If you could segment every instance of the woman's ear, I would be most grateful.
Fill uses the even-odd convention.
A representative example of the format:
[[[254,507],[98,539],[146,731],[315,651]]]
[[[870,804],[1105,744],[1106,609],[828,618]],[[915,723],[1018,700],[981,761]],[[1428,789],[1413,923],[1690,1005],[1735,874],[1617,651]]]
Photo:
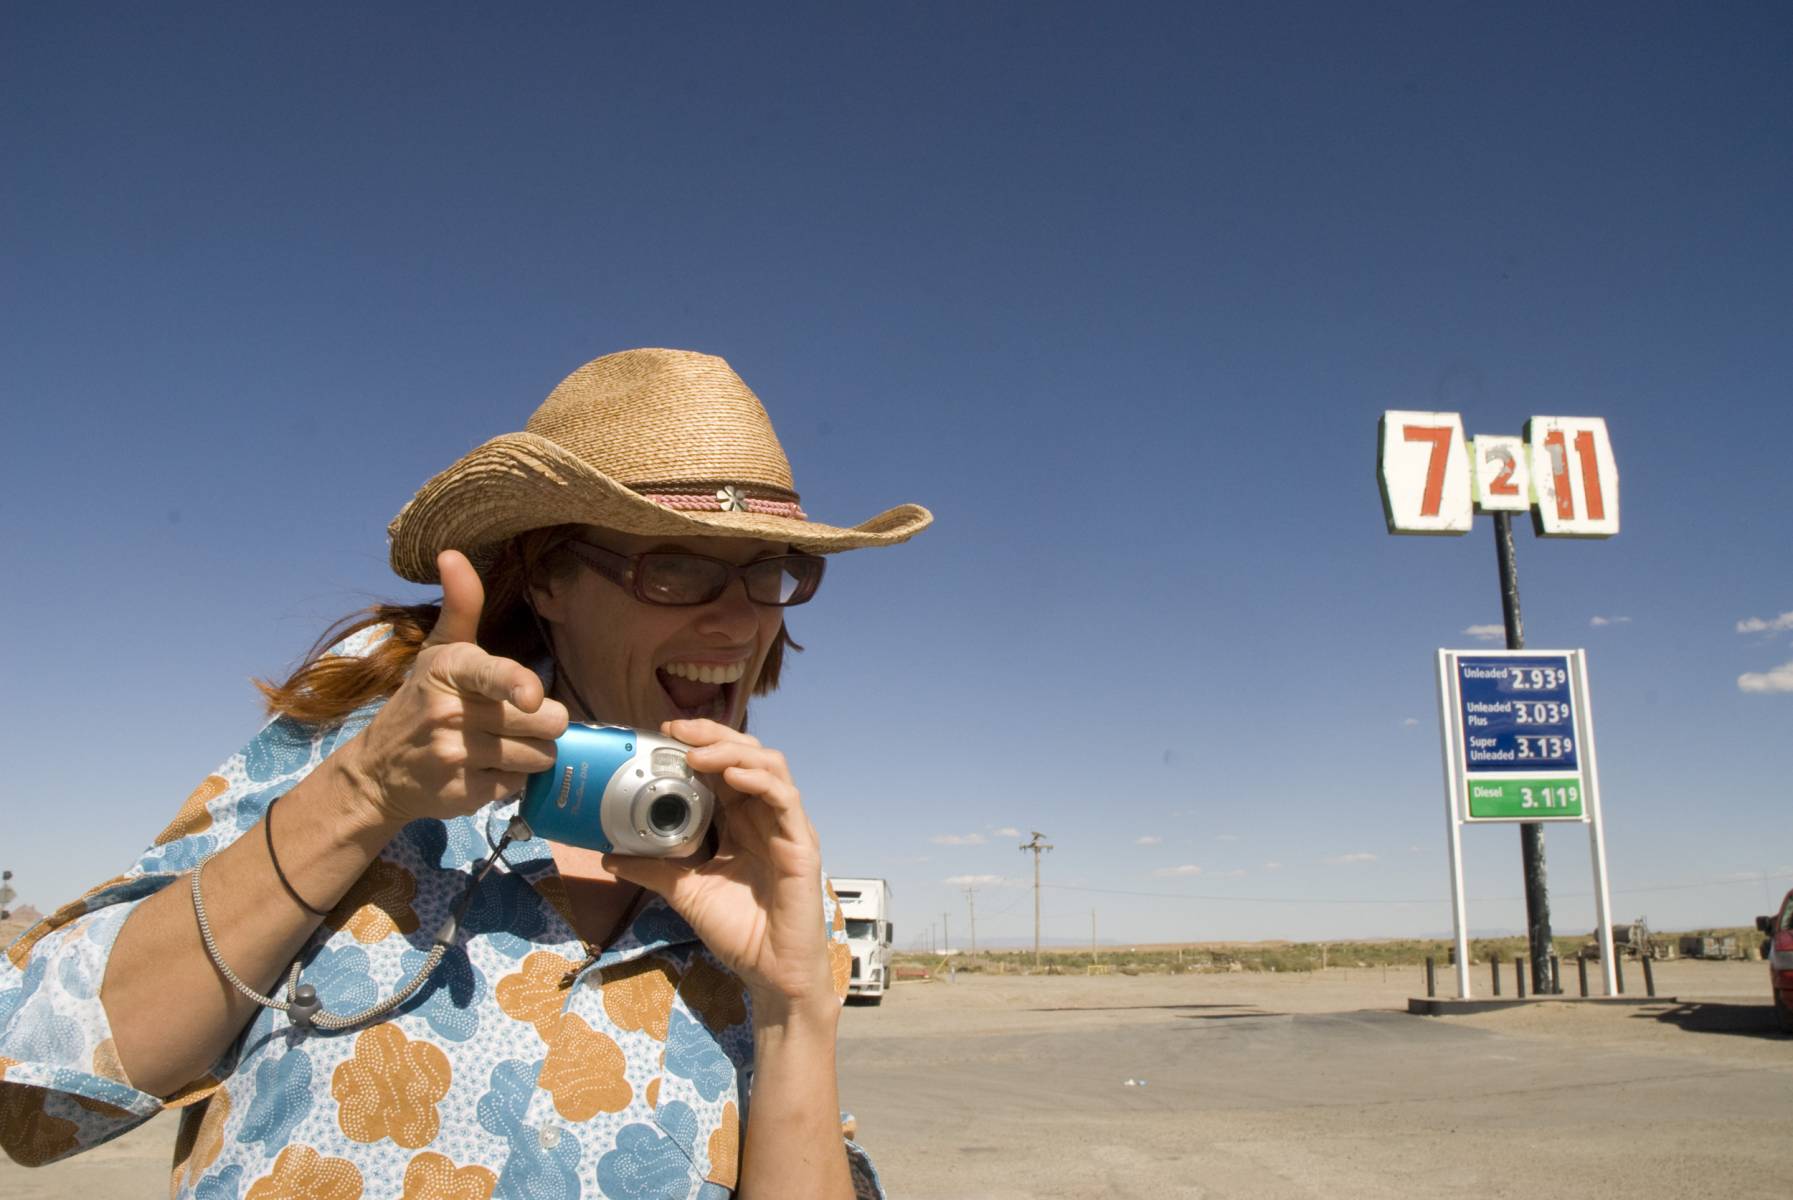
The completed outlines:
[[[525,584],[525,598],[541,620],[557,623],[564,623],[567,604],[566,597],[567,584],[563,581],[557,582],[552,575],[544,573],[539,583]]]

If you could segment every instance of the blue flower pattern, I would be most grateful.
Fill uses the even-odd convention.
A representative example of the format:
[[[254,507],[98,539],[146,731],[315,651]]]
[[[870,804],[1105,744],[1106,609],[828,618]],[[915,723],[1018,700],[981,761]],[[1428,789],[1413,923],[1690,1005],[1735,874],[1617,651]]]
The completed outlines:
[[[292,1131],[313,1107],[311,1061],[303,1052],[290,1052],[270,1060],[264,1059],[255,1072],[255,1094],[248,1113],[236,1135],[237,1140],[244,1142],[263,1142],[274,1148],[282,1148],[289,1142]]]
[[[426,1021],[437,1036],[456,1042],[466,1041],[477,1032],[481,1020],[475,1000],[486,993],[485,978],[472,963],[465,949],[458,946],[448,951],[434,973],[407,1006]],[[403,978],[410,979],[424,964],[429,954],[420,950],[406,950],[401,959]]]
[[[521,959],[533,949],[533,939],[547,928],[546,914],[539,894],[518,875],[508,874],[489,876],[474,893],[462,923],[463,930],[470,934],[483,934],[494,949],[513,959]]]
[[[437,1108],[435,1132],[423,1146],[399,1145],[390,1134],[365,1142],[347,1136],[342,1114],[358,1073],[341,1071],[376,1024],[339,1032],[295,1030],[285,1016],[262,1009],[198,1084],[221,1081],[219,1147],[205,1165],[176,1179],[176,1200],[240,1200],[270,1174],[281,1151],[298,1145],[354,1165],[368,1197],[397,1194],[412,1157],[425,1151],[494,1173],[497,1195],[528,1200],[723,1198],[728,1188],[709,1180],[711,1140],[730,1104],[741,1114],[751,1063],[751,1005],[746,1022],[712,1031],[669,998],[665,1038],[611,1021],[597,970],[557,1001],[589,1031],[601,1031],[621,1049],[632,1081],[662,1075],[671,1092],[655,1110],[639,1085],[624,1110],[569,1121],[543,1067],[560,1025],[517,1009],[520,981],[541,976],[540,951],[578,962],[585,948],[536,887],[555,871],[546,842],[516,843],[474,892],[455,945],[420,991],[387,1018],[404,1040],[396,1048],[424,1041],[446,1062],[451,1081]],[[5,1103],[15,1086],[34,1087],[90,1102],[55,1109],[76,1127],[76,1150],[97,1145],[161,1111],[162,1102],[96,1070],[110,1057],[111,1026],[97,994],[112,943],[138,903],[164,887],[184,884],[181,872],[254,828],[269,806],[378,712],[376,703],[325,730],[277,719],[216,770],[207,829],[148,849],[125,875],[45,921],[0,961],[0,1056],[10,1061],[0,1085],[0,1114],[26,1111]],[[503,831],[514,800],[454,820],[414,822],[381,853],[382,906],[325,921],[300,953],[303,974],[333,1014],[357,1011],[393,993],[424,961],[430,934],[464,894],[491,830]],[[659,952],[678,973],[703,954],[711,970],[723,969],[667,904],[649,902],[599,962],[607,969]],[[882,1197],[868,1159],[848,1144],[859,1196]],[[369,630],[335,650],[359,654],[384,632]],[[405,906],[418,923],[395,931],[390,918]],[[23,1134],[2,1114],[0,1142]]]
[[[243,1167],[239,1164],[233,1164],[217,1174],[204,1178],[194,1190],[195,1200],[238,1200],[241,1195]]]
[[[495,1067],[490,1078],[490,1089],[480,1100],[477,1107],[478,1122],[488,1132],[506,1139],[510,1150],[494,1194],[509,1200],[575,1200],[581,1190],[576,1167],[581,1153],[577,1137],[563,1131],[551,1147],[544,1147],[538,1134],[527,1126],[525,1119],[542,1063],[527,1064],[517,1060],[506,1060]]]
[[[352,945],[322,948],[302,973],[302,979],[314,986],[327,1011],[344,1014],[358,1012],[376,1001],[378,990],[370,974],[368,953],[361,947]]]
[[[597,1171],[598,1182],[604,1196],[610,1200],[652,1200],[682,1194],[689,1185],[690,1161],[684,1150],[669,1136],[663,1135],[650,1125],[636,1123],[625,1126],[616,1139],[615,1148],[600,1158]]]
[[[705,1100],[715,1100],[733,1079],[736,1068],[710,1033],[703,1026],[675,1008],[671,1013],[665,1060],[665,1067],[668,1072],[691,1080]]]

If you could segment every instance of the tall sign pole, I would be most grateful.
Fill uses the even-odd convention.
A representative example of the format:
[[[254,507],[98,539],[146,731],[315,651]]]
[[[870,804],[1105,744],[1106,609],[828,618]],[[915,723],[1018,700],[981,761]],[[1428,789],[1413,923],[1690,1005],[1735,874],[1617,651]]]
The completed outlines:
[[[1618,476],[1603,418],[1533,417],[1521,438],[1481,435],[1465,438],[1460,414],[1389,410],[1380,425],[1378,471],[1387,526],[1390,534],[1467,534],[1478,511],[1493,515],[1507,651],[1525,649],[1511,521],[1513,512],[1532,512],[1536,537],[1608,537],[1618,532]],[[1552,940],[1542,828],[1537,821],[1520,822],[1530,957],[1536,992],[1549,987]],[[1458,809],[1450,809],[1453,905],[1461,920],[1462,894]],[[1467,995],[1467,961],[1460,925],[1457,950],[1460,988]],[[1604,875],[1603,837],[1595,817],[1593,831],[1602,879]]]
[[[1551,990],[1550,958],[1553,944],[1549,906],[1543,828],[1537,821],[1520,824],[1521,845],[1528,937],[1534,994],[1543,994]],[[1509,510],[1496,510],[1493,516],[1502,601],[1506,649],[1515,651],[1524,649],[1524,634],[1517,580],[1515,550]]]

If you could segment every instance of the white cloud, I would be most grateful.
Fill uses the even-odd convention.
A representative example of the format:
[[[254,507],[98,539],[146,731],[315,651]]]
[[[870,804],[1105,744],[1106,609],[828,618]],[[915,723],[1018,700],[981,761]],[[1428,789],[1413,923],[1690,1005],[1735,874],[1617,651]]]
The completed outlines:
[[[1270,871],[1278,870],[1282,868],[1282,863],[1275,861],[1266,861],[1263,865],[1263,869]]]
[[[988,874],[981,874],[977,875],[958,875],[943,880],[944,884],[953,886],[990,885],[1000,884],[1003,880],[1003,876]]]
[[[1740,691],[1757,693],[1793,692],[1793,659],[1766,672],[1758,673],[1745,673],[1739,676],[1737,681]]]
[[[1162,843],[1162,837],[1155,835],[1145,835],[1136,839],[1136,844],[1141,845],[1157,845]]]
[[[1775,633],[1793,631],[1793,610],[1768,619],[1753,617],[1737,621],[1736,631],[1741,634],[1764,633]]]
[[[1377,861],[1377,857],[1374,853],[1362,852],[1355,852],[1329,857],[1323,860],[1326,864],[1333,865],[1358,864]]]
[[[972,833],[966,835],[946,834],[936,835],[931,839],[935,844],[955,846],[984,844],[986,840],[981,833]]]
[[[992,830],[997,836],[1008,837],[1018,837],[1022,836],[1021,832],[1018,828],[1012,827],[1003,827]]]
[[[1505,630],[1504,625],[1480,624],[1466,627],[1462,632],[1466,635],[1481,640],[1488,641],[1505,640]]]
[[[1160,868],[1152,872],[1152,876],[1161,878],[1194,876],[1201,873],[1202,868],[1193,864],[1185,864],[1173,867]]]
[[[1629,623],[1632,618],[1628,616],[1611,616],[1595,615],[1590,620],[1590,625],[1594,627],[1601,627],[1616,624]]]
[[[1414,727],[1420,724],[1419,718],[1409,716],[1402,720],[1403,727]]]

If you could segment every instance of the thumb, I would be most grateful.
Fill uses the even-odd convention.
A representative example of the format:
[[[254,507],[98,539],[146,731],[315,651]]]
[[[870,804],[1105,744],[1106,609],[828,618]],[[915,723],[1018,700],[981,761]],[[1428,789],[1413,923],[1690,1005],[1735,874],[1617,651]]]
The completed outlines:
[[[484,599],[483,585],[478,574],[464,554],[453,549],[441,551],[437,559],[437,566],[443,589],[443,600],[439,617],[425,643],[425,647],[459,642],[476,643]]]

